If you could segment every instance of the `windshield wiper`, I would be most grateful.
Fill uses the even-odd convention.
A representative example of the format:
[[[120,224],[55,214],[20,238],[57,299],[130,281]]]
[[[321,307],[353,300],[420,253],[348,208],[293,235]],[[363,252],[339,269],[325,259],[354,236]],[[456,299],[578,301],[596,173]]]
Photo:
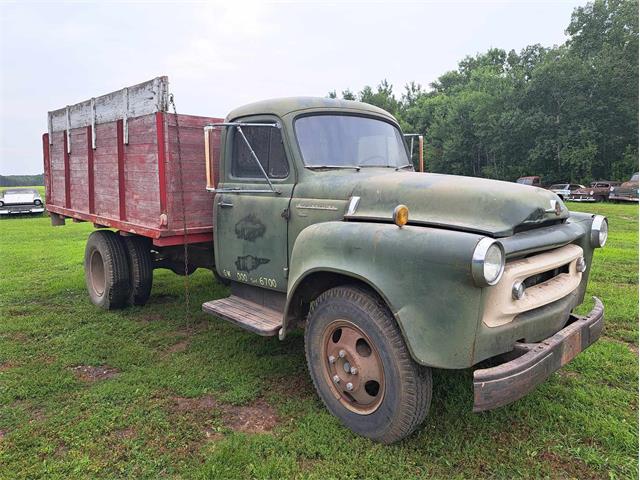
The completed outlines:
[[[360,166],[356,166],[334,165],[308,165],[304,167],[311,170],[332,169],[354,169],[357,171],[359,171],[361,167]]]

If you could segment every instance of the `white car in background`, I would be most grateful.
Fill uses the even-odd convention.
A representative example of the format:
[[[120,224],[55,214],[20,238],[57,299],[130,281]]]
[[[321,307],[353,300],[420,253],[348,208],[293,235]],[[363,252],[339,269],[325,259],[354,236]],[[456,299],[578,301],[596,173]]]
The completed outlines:
[[[555,184],[548,187],[548,191],[549,190],[555,193],[563,200],[567,197],[573,192],[579,189],[584,189],[585,187],[579,184]]]
[[[45,212],[44,205],[41,197],[39,193],[36,189],[24,188],[12,188],[0,193],[0,215],[21,214],[37,214]]]

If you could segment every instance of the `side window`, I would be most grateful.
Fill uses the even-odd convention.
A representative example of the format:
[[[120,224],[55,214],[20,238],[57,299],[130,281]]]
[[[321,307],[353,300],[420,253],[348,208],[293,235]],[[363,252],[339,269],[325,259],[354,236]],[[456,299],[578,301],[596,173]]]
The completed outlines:
[[[270,178],[287,178],[289,171],[280,130],[272,127],[243,127],[242,130],[264,169]],[[241,134],[234,129],[232,148],[232,175],[241,178],[263,178],[262,174]]]

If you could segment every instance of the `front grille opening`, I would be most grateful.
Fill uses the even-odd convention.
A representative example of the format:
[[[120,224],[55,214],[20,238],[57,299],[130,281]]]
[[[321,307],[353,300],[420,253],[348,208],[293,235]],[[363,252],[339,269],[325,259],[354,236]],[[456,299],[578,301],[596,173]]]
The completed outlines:
[[[526,223],[518,225],[513,229],[513,233],[515,234],[535,229],[543,227],[548,227],[557,225],[565,223],[567,219],[552,219],[539,222]]]
[[[569,274],[569,269],[570,263],[557,268],[544,272],[539,273],[525,279],[523,283],[524,283],[525,289],[545,282],[561,274],[565,273]]]

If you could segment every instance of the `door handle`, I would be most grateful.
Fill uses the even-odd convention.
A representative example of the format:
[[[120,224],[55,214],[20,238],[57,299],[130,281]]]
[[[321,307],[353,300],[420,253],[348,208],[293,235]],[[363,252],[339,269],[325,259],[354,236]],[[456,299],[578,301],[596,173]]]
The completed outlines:
[[[221,201],[218,202],[218,206],[221,208],[229,208],[233,207],[233,203],[226,202],[221,200]]]

